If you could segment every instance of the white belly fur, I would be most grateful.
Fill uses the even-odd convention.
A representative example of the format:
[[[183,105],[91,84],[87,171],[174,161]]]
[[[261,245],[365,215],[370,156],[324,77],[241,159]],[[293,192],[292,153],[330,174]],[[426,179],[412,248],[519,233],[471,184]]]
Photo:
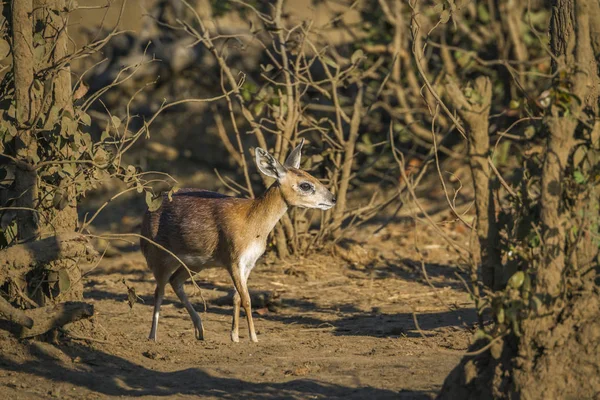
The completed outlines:
[[[245,283],[246,282],[251,271],[254,267],[259,257],[264,253],[265,249],[265,244],[261,242],[253,242],[247,247],[241,255],[239,262],[240,274]]]
[[[215,266],[213,262],[212,257],[208,256],[202,256],[189,254],[186,254],[178,256],[190,269],[194,270],[198,270],[211,267],[211,266]]]

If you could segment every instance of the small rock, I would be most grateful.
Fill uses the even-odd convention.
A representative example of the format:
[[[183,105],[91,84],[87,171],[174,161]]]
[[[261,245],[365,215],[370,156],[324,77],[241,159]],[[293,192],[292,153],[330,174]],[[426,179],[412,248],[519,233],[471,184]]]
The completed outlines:
[[[150,351],[146,351],[142,353],[143,356],[147,358],[155,360],[155,359],[159,358],[160,354],[158,352],[151,350]]]

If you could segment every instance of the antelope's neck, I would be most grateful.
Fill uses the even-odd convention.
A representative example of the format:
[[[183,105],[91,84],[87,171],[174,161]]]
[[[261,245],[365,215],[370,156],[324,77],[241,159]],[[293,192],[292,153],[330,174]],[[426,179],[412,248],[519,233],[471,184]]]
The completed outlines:
[[[254,200],[248,219],[250,226],[257,230],[265,232],[265,237],[272,231],[276,224],[289,208],[284,198],[278,183],[276,182],[260,197]]]

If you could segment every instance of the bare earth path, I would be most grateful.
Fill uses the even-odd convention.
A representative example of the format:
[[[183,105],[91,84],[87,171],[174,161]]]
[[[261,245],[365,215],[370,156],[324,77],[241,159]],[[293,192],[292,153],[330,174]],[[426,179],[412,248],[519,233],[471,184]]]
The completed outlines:
[[[93,321],[93,342],[61,336],[57,345],[33,341],[20,342],[0,330],[0,398],[111,398],[115,397],[236,399],[241,398],[264,399],[427,399],[435,396],[448,372],[458,363],[461,351],[468,346],[476,317],[472,302],[456,275],[457,257],[436,239],[433,230],[423,227],[416,233],[406,223],[387,227],[380,235],[367,238],[365,248],[376,251],[377,258],[368,265],[354,265],[324,253],[283,265],[268,262],[258,265],[249,282],[251,290],[275,292],[277,298],[269,302],[268,307],[255,302],[259,344],[249,343],[244,323],[240,328],[240,344],[229,342],[231,308],[225,300],[232,287],[225,271],[207,270],[197,278],[209,308],[202,316],[207,335],[205,342],[195,341],[190,319],[169,287],[159,323],[158,343],[147,342],[152,310],[153,280],[139,251],[135,250],[104,260],[87,277],[85,298],[94,304],[97,314]],[[127,287],[133,288],[141,300],[129,308]],[[424,280],[419,255],[425,259],[427,272],[433,287]],[[192,296],[198,311],[203,309],[201,297],[197,294]],[[417,330],[412,320],[415,312],[422,332]],[[413,250],[416,237],[421,251],[420,255]],[[87,332],[74,326],[71,332]]]

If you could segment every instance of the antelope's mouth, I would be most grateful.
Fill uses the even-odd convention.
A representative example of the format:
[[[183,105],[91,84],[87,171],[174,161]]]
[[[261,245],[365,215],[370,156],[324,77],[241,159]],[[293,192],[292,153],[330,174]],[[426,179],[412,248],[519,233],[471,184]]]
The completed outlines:
[[[332,208],[334,204],[328,203],[319,203],[318,206],[318,208],[324,210],[328,210]]]

